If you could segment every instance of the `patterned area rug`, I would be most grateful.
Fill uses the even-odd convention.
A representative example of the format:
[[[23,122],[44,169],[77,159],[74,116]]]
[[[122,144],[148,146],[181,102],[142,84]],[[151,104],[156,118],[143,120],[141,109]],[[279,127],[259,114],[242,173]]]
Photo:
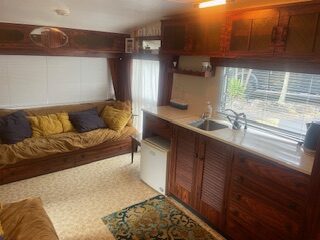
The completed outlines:
[[[195,239],[200,240],[217,240],[211,234],[177,208],[162,195],[160,195],[140,203],[139,203],[107,216],[102,219],[116,239],[117,240],[191,240]]]

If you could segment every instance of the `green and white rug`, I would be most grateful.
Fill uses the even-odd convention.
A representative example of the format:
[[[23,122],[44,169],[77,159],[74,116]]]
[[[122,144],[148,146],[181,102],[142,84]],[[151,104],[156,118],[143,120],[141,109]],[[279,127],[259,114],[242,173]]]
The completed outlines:
[[[191,240],[195,239],[200,240],[217,240],[212,235],[184,213],[162,195],[160,195],[140,203],[139,203],[109,215],[102,219],[116,239],[117,240]]]

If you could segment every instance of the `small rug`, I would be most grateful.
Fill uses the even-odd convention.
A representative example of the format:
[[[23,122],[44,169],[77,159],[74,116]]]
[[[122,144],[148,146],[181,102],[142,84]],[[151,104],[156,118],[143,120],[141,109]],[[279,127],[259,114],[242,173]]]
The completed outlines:
[[[109,215],[101,219],[106,224],[116,240],[185,240],[191,240],[195,239],[200,240],[217,240],[212,235],[184,213],[162,195],[160,195],[140,203],[139,203]]]

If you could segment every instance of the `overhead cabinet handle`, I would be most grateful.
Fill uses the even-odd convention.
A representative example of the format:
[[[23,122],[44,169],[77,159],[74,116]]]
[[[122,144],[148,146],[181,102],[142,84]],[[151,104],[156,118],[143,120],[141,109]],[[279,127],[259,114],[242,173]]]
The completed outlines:
[[[282,42],[286,42],[288,37],[289,28],[287,27],[283,27],[281,37]]]
[[[272,30],[271,37],[271,42],[274,43],[276,42],[277,36],[277,26],[274,26]]]

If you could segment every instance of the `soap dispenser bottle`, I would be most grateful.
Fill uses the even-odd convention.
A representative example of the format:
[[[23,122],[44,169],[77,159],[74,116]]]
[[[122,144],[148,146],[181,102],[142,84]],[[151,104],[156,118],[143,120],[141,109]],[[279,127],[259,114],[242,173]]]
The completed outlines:
[[[207,101],[207,118],[211,118],[212,117],[213,109],[213,108],[210,101]]]

